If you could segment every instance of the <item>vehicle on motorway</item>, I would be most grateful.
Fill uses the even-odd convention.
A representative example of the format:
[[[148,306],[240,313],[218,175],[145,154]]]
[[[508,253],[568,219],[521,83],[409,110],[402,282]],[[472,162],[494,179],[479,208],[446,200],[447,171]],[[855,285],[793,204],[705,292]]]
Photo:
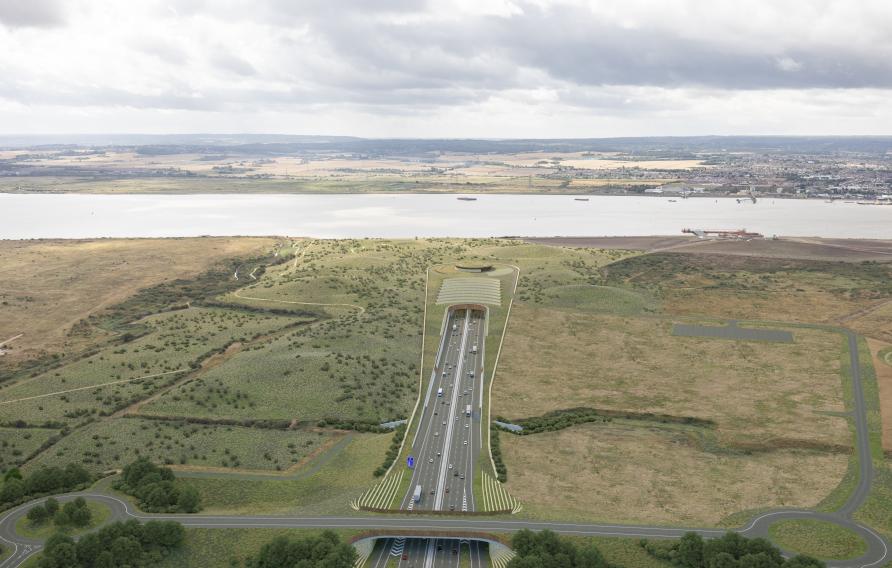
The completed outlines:
[[[453,331],[457,331],[457,324],[453,324]]]
[[[478,349],[478,347],[477,345],[473,345],[471,351],[472,354],[476,354]]]
[[[453,464],[449,464],[448,467],[448,469],[451,469],[449,470],[453,469]]]
[[[442,397],[443,395],[443,388],[438,388],[437,395],[438,397]]]
[[[469,372],[469,377],[473,378],[474,376],[474,372],[475,371],[471,370]]]
[[[413,495],[413,501],[416,503],[420,502],[422,493],[422,487],[419,483],[419,485],[416,485]]]
[[[465,413],[466,417],[470,417],[471,415],[472,410],[470,405],[469,403],[466,407],[466,409]]]

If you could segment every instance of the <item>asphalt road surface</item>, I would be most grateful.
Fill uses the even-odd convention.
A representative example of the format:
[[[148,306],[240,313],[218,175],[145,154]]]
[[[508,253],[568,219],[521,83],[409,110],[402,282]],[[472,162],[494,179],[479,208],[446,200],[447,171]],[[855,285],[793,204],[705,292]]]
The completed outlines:
[[[409,488],[401,503],[400,509],[451,511],[474,511],[473,478],[476,462],[481,450],[482,421],[480,416],[482,407],[482,380],[485,326],[482,311],[456,310],[449,314],[425,399],[418,430],[413,440],[412,451],[415,463]],[[414,494],[420,485],[420,500],[414,501]]]
[[[82,492],[58,496],[63,502],[80,495],[106,503],[112,510],[110,521],[137,520],[175,520],[189,528],[338,528],[386,531],[440,531],[452,533],[457,537],[473,537],[475,533],[512,532],[523,529],[540,530],[549,529],[560,534],[583,536],[610,536],[654,539],[679,537],[691,530],[707,538],[721,536],[726,531],[717,529],[660,527],[608,524],[553,522],[437,516],[397,515],[381,516],[324,517],[173,515],[148,514],[135,511],[125,502],[115,497],[97,493]],[[766,536],[770,525],[778,520],[797,519],[819,519],[839,524],[857,533],[867,542],[868,550],[861,558],[828,562],[828,566],[844,568],[879,568],[891,559],[889,544],[873,530],[853,520],[851,514],[862,505],[868,494],[873,476],[866,415],[855,334],[846,331],[852,364],[851,371],[853,390],[853,416],[856,434],[856,449],[860,465],[858,484],[845,504],[837,512],[821,513],[805,510],[781,509],[760,514],[745,526],[734,530],[748,537]],[[39,499],[8,511],[0,515],[0,542],[13,549],[11,556],[0,563],[0,568],[18,567],[31,555],[40,550],[43,541],[18,536],[14,529],[16,521],[23,516],[32,505],[44,501]],[[425,538],[414,538],[411,550],[416,557],[423,554],[427,557]],[[471,334],[471,322],[467,330]]]
[[[479,541],[472,540],[433,538],[387,538],[380,540],[366,565],[371,568],[386,568],[389,559],[393,558],[398,568],[426,568],[431,566],[459,568],[462,552],[468,550],[471,568],[483,568],[488,566],[486,545]]]
[[[412,451],[415,463],[409,488],[400,505],[401,509],[449,511],[475,511],[473,481],[476,459],[480,455],[482,434],[483,361],[485,336],[484,312],[475,310],[449,310],[426,395],[418,430],[413,440]],[[405,551],[394,556],[400,559],[400,566],[422,566],[426,568],[458,565],[459,554],[451,555],[457,541],[425,539],[409,539],[401,543]],[[486,549],[475,542],[471,550],[471,566],[487,566]],[[385,567],[388,555],[400,551],[398,547],[384,554],[375,566]],[[416,501],[415,494],[420,486],[420,499]]]

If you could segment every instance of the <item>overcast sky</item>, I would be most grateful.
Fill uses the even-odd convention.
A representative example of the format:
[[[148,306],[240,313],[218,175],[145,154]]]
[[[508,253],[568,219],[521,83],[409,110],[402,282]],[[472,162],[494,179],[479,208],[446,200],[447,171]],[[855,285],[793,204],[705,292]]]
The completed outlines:
[[[374,137],[580,137],[711,134],[892,134],[892,0],[439,0],[428,2],[417,0],[0,0],[0,133],[119,133],[256,132],[352,135]]]

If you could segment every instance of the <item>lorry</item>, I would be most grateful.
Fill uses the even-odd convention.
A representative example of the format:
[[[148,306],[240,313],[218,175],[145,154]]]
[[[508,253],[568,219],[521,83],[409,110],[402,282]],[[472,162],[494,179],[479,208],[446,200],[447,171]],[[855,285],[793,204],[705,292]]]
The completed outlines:
[[[471,351],[472,354],[476,354],[478,350],[478,346],[477,345],[473,345]]]
[[[472,412],[470,403],[466,407],[465,415],[468,417],[470,417]]]
[[[420,502],[422,493],[422,486],[420,485],[416,485],[413,495],[413,501],[416,503]]]

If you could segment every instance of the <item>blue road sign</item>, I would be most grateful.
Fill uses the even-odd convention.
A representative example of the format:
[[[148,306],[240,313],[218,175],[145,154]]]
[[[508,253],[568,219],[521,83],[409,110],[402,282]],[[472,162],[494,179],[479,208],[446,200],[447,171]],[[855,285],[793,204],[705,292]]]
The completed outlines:
[[[414,457],[410,455],[410,456],[407,457],[407,462],[408,468],[413,469],[414,467]]]

